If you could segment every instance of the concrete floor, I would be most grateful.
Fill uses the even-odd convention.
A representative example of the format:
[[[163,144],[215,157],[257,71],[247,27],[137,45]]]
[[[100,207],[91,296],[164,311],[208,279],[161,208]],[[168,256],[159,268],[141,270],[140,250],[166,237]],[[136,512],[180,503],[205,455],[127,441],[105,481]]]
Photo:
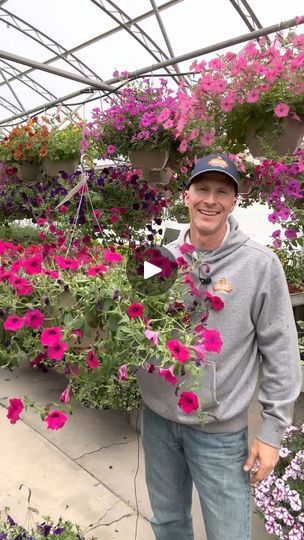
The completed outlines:
[[[135,540],[137,514],[134,487],[134,480],[137,469],[139,451],[139,466],[136,483],[139,513],[136,540],[153,540],[154,536],[149,525],[150,509],[144,478],[144,464],[140,440],[135,429],[131,427],[129,417],[117,411],[104,411],[87,409],[77,406],[64,429],[54,432],[46,429],[38,414],[31,409],[22,415],[22,420],[12,426],[6,418],[8,398],[28,396],[43,404],[58,400],[59,393],[66,387],[66,379],[55,373],[44,373],[27,368],[21,368],[12,372],[0,371],[0,479],[0,509],[6,505],[11,508],[11,515],[22,523],[26,520],[28,490],[20,485],[28,486],[32,492],[30,504],[39,511],[40,516],[48,514],[55,519],[61,516],[74,521],[87,530],[99,540]],[[195,492],[193,512],[196,540],[206,540],[197,494]],[[266,540],[274,537],[267,534],[259,517],[253,515],[254,528],[252,540]],[[259,415],[259,406],[254,401],[249,414],[251,436],[255,433]]]

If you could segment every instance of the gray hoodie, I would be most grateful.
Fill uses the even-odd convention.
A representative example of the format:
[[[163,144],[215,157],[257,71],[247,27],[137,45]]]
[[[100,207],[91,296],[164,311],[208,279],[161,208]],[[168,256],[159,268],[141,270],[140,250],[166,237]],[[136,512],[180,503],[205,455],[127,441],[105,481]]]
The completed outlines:
[[[221,297],[224,302],[224,309],[220,311],[211,310],[206,324],[206,328],[219,330],[223,341],[221,353],[208,352],[205,363],[201,368],[202,376],[198,393],[205,417],[205,424],[199,424],[196,413],[186,415],[178,405],[178,397],[175,393],[176,388],[154,372],[150,373],[144,369],[138,370],[138,380],[143,400],[152,410],[161,416],[176,422],[186,424],[206,432],[214,433],[239,431],[247,425],[247,411],[257,383],[259,369],[261,366],[261,379],[259,387],[259,400],[262,405],[262,426],[257,438],[275,447],[279,447],[284,430],[292,421],[293,404],[299,394],[301,386],[301,372],[297,334],[289,294],[284,273],[277,256],[269,249],[253,241],[239,229],[236,221],[231,215],[229,219],[230,231],[220,248],[204,254],[204,263],[208,263],[212,282],[207,285],[201,285],[196,272],[191,275],[198,288]],[[189,230],[189,226],[181,232],[178,239],[166,247],[177,257],[181,256],[180,247],[184,242]],[[192,381],[183,378],[182,391],[190,389]],[[182,255],[191,264],[193,254]]]

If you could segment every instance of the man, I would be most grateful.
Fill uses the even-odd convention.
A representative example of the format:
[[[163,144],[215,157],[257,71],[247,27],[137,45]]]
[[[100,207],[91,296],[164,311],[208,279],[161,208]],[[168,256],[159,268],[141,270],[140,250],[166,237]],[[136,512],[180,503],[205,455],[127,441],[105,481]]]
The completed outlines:
[[[213,154],[198,160],[193,170],[185,196],[185,203],[189,210],[190,224],[177,241],[167,246],[177,258],[181,255],[180,248],[185,242],[195,247],[195,252],[183,256],[190,264],[193,257],[199,256],[200,270],[191,275],[198,288],[220,296],[224,303],[224,310],[210,310],[207,327],[219,329],[223,342],[221,354],[207,356],[199,395],[203,403],[206,423],[201,426],[195,413],[188,416],[179,408],[175,388],[153,373],[140,370],[138,377],[144,403],[143,418],[143,444],[145,453],[147,486],[154,515],[151,522],[157,540],[193,540],[191,509],[192,485],[194,481],[199,494],[208,540],[251,540],[250,485],[267,477],[278,461],[280,442],[284,429],[292,422],[292,406],[300,391],[301,374],[296,330],[289,295],[283,270],[275,254],[267,248],[253,241],[239,230],[237,222],[231,215],[236,204],[239,185],[238,173],[234,163],[224,154]],[[263,408],[261,429],[254,440],[248,456],[247,437],[247,411],[257,383],[259,367],[262,371],[259,386],[259,399]]]

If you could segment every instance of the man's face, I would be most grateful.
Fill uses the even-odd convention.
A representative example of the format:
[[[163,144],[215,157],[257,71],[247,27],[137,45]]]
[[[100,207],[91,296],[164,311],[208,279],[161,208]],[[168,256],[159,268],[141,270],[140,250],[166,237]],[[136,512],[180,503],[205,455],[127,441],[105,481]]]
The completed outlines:
[[[213,172],[208,172],[201,174],[185,193],[185,205],[189,208],[190,221],[191,225],[195,227],[198,233],[204,235],[211,235],[215,234],[225,227],[228,215],[232,212],[235,206],[237,198],[233,184],[223,173]]]

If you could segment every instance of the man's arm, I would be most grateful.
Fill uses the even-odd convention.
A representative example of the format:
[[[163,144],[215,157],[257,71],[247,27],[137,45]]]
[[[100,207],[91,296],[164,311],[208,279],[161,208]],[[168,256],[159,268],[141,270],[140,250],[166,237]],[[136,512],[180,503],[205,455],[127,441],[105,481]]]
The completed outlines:
[[[260,287],[261,293],[259,305],[257,302],[255,317],[256,321],[256,331],[259,349],[262,358],[261,367],[261,379],[259,393],[259,400],[263,408],[262,413],[262,426],[253,443],[245,467],[250,471],[258,459],[259,467],[252,477],[252,482],[259,481],[267,477],[278,461],[278,454],[281,441],[284,431],[292,422],[293,406],[301,390],[301,368],[297,333],[287,285],[284,273],[279,261],[275,255]]]

